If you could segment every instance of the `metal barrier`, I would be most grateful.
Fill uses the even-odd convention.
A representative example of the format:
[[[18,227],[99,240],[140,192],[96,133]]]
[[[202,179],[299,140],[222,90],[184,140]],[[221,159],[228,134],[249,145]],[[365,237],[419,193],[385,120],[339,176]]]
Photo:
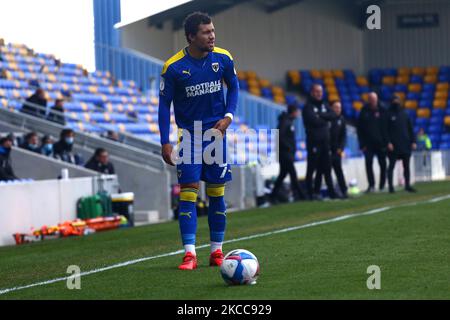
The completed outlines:
[[[442,180],[450,177],[450,150],[442,150],[438,151],[417,151],[413,153],[413,160],[415,176],[417,181],[431,181]]]

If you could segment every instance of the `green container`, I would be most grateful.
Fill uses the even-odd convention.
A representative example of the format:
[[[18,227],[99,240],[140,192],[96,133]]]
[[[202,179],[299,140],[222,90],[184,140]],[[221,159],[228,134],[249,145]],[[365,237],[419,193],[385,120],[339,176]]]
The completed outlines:
[[[77,217],[80,219],[90,219],[100,217],[104,215],[104,209],[102,205],[102,200],[100,196],[99,195],[96,195],[92,196],[80,198],[77,204]]]

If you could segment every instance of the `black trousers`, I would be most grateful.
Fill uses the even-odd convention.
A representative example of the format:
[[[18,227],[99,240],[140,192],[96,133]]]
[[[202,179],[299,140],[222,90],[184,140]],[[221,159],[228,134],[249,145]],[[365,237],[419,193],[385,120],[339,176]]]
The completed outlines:
[[[379,188],[383,190],[386,182],[386,167],[387,165],[386,160],[386,156],[387,156],[385,151],[381,149],[368,148],[364,153],[365,159],[365,164],[369,187],[374,188],[375,186],[375,182],[373,168],[373,159],[375,155],[376,155],[380,168],[380,175]]]
[[[335,194],[331,174],[331,153],[328,141],[327,142],[312,144],[314,143],[308,143],[307,148],[308,155],[307,156],[307,163],[306,182],[307,190],[309,197],[312,197],[313,192],[318,193],[320,192],[320,187],[322,180],[322,175],[324,176],[330,197],[335,197]],[[315,173],[314,190],[313,189],[313,177]]]
[[[347,194],[347,187],[345,177],[342,168],[342,160],[341,156],[337,153],[333,151],[331,158],[332,163],[332,167],[336,176],[340,190],[342,194],[343,195]]]
[[[299,184],[296,171],[293,160],[284,157],[280,157],[280,171],[279,175],[276,180],[272,192],[272,196],[276,197],[278,194],[281,186],[285,178],[289,173],[291,184],[291,189],[294,194],[294,197],[299,198],[303,198],[304,196]]]
[[[410,185],[410,160],[411,154],[401,154],[389,153],[388,155],[389,161],[388,174],[388,178],[389,188],[393,188],[393,174],[397,160],[401,160],[402,162],[404,171],[405,187],[409,187]]]

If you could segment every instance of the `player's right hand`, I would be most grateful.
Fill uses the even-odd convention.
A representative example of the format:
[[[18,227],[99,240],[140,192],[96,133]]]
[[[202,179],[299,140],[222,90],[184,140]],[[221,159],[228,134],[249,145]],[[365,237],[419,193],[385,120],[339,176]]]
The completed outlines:
[[[164,144],[162,147],[162,156],[164,161],[168,164],[172,166],[175,166],[175,164],[172,158],[173,147],[169,142],[168,144]]]

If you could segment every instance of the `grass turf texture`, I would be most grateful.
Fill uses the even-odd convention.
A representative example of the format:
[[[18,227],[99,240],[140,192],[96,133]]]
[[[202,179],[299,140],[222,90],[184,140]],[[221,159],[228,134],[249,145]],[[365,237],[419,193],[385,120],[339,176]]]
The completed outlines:
[[[435,203],[425,203],[414,206],[401,207],[375,214],[270,236],[227,244],[223,251],[242,248],[252,251],[260,261],[261,275],[256,286],[226,287],[217,268],[208,267],[209,248],[198,250],[199,268],[191,273],[177,270],[182,255],[161,258],[82,277],[80,290],[67,290],[65,281],[0,295],[1,299],[254,299],[449,299],[450,249],[450,199]],[[84,237],[55,240],[23,246],[0,248],[0,290],[66,276],[67,265],[78,265],[85,271],[139,258],[180,250],[178,223],[171,222],[155,225],[100,233]],[[372,194],[347,201],[303,202],[241,212],[229,213],[227,239],[231,239],[327,219],[350,213],[355,213],[385,206],[394,206],[428,199],[450,193],[450,181],[416,185],[420,193]],[[367,267],[374,264],[381,267],[381,290],[367,290]],[[198,243],[204,244],[209,242],[207,218],[199,218]]]

